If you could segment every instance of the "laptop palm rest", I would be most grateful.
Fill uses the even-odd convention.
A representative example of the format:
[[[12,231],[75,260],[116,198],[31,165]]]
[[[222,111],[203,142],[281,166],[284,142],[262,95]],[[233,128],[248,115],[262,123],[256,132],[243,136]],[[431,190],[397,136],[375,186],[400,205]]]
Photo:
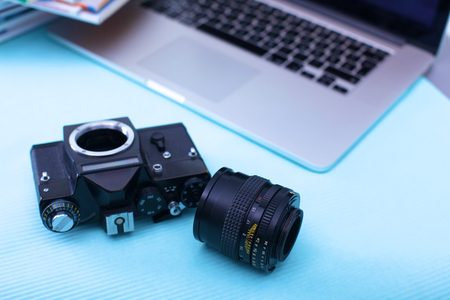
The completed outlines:
[[[186,38],[180,38],[154,52],[139,62],[138,64],[153,72],[181,85],[186,88],[202,96],[215,102],[221,101],[250,80],[259,73],[259,71],[236,60],[217,52],[190,39]]]

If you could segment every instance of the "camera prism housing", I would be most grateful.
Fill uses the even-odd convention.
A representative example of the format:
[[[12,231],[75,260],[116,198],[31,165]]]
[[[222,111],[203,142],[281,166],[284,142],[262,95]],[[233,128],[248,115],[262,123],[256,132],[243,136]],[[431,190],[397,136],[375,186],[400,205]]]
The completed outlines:
[[[179,123],[161,126],[136,129],[127,117],[74,125],[64,126],[64,141],[35,145],[31,148],[31,159],[40,213],[44,226],[51,231],[66,232],[74,228],[77,224],[86,222],[97,217],[108,235],[134,231],[134,219],[137,214],[151,217],[156,222],[179,215],[183,209],[196,207],[203,191],[210,178],[209,172],[183,124]]]

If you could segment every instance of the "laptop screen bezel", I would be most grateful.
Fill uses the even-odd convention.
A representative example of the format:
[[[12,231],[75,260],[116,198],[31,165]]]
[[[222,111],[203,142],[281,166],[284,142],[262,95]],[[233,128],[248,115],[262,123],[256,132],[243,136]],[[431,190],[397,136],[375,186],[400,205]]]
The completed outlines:
[[[425,25],[375,5],[369,4],[361,0],[301,0],[297,2],[303,2],[310,3],[315,6],[320,5],[340,13],[344,14],[401,37],[405,39],[408,43],[412,44],[432,53],[436,55],[445,30],[450,11],[450,0],[442,0],[438,3],[436,13],[431,25],[428,27]]]

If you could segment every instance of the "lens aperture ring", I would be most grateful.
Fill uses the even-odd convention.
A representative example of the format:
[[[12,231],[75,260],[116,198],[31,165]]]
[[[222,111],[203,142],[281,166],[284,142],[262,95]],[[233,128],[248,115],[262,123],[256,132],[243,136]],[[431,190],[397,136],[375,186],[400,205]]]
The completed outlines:
[[[271,271],[274,268],[270,268],[267,263],[270,258],[269,253],[271,245],[270,242],[271,236],[266,236],[267,231],[275,213],[280,203],[284,197],[290,190],[286,188],[282,188],[277,192],[275,196],[269,204],[261,220],[260,226],[255,237],[255,239],[252,250],[251,263],[253,267],[263,270],[267,272]]]
[[[258,176],[252,176],[246,180],[237,193],[227,213],[223,226],[220,245],[222,253],[235,259],[239,259],[238,254],[238,249],[237,245],[243,220],[244,219],[248,209],[255,197],[266,183],[270,182],[268,180]]]
[[[239,258],[251,264],[252,249],[253,243],[255,239],[256,232],[259,228],[261,219],[267,206],[270,202],[273,197],[282,187],[278,185],[272,185],[266,189],[266,191],[264,187],[260,195],[253,203],[253,207],[249,211],[247,215],[247,219],[242,228],[240,237],[239,246]]]

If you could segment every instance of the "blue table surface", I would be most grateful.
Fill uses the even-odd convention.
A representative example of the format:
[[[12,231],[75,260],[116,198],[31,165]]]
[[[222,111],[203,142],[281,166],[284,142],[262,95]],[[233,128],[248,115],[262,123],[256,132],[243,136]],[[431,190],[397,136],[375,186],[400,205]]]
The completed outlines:
[[[425,79],[419,79],[372,131],[330,172],[322,174],[310,172],[149,90],[50,40],[40,29],[0,45],[0,126],[1,130],[0,163],[0,299],[148,299],[237,299],[450,299],[450,101]],[[84,224],[66,234],[56,234],[44,229],[39,216],[29,154],[32,145],[62,140],[62,126],[128,115],[136,128],[141,128],[183,121],[212,174],[224,165],[251,175],[259,175],[298,191],[301,195],[305,217],[299,237],[289,257],[270,274],[263,273],[245,264],[231,259],[194,239],[192,232],[194,212],[185,210],[179,218],[155,224],[145,219],[137,219],[134,232],[119,236],[108,237],[97,223]]]

